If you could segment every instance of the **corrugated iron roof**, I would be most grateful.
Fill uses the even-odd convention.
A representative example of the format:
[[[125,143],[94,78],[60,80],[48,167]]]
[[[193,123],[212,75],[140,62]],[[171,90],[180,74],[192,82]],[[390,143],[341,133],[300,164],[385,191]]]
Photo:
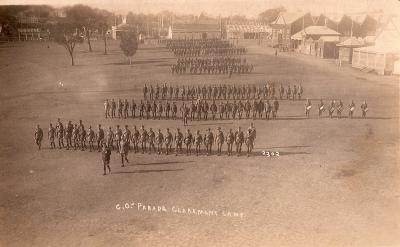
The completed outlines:
[[[302,40],[303,38],[304,37],[313,35],[318,36],[340,36],[341,34],[332,29],[329,28],[325,26],[309,26],[304,29],[293,35],[292,36],[291,38],[297,40]]]
[[[227,25],[226,28],[227,32],[242,32],[257,33],[270,32],[271,30],[268,26],[264,25],[242,25],[236,24],[234,25]]]
[[[277,19],[273,22],[273,24],[277,24],[286,25],[290,24],[296,21],[306,15],[308,13],[300,12],[281,12]]]
[[[177,23],[175,24],[174,24],[172,29],[173,31],[190,32],[209,31],[220,31],[220,25],[218,24],[203,24],[197,23],[191,24],[181,23]]]
[[[347,39],[344,41],[338,44],[337,45],[337,46],[344,47],[359,47],[363,45],[363,43],[359,41],[356,37],[352,37],[348,39]]]

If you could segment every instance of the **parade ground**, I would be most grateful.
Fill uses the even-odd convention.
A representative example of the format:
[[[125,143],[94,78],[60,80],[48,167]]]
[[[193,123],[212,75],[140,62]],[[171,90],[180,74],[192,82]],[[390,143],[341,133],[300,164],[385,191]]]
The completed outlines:
[[[127,64],[117,41],[110,43],[108,55],[103,55],[103,42],[94,42],[94,52],[88,53],[86,44],[77,45],[75,53],[76,66],[71,66],[69,57],[64,48],[53,43],[18,42],[0,44],[0,189],[0,246],[313,246],[400,246],[399,99],[400,77],[378,75],[359,71],[343,64],[339,69],[333,61],[290,53],[279,53],[276,58],[273,49],[248,43],[247,60],[255,66],[253,73],[242,75],[172,75],[170,67],[176,60],[168,50],[157,45],[140,45],[131,65]],[[143,98],[142,89],[144,84],[153,85],[165,83],[176,85],[261,84],[267,81],[285,85],[301,84],[304,89],[303,100],[281,101],[277,120],[241,120],[193,121],[186,126],[179,120],[104,119],[103,104],[105,99],[125,99],[139,101]],[[104,176],[100,152],[49,149],[47,131],[50,121],[55,125],[58,117],[65,124],[69,119],[74,123],[81,121],[88,127],[125,125],[165,130],[166,128],[206,132],[209,127],[214,131],[219,127],[226,131],[240,127],[246,130],[252,121],[258,131],[252,156],[156,155],[129,153],[129,165],[121,167],[119,155],[114,151],[111,156],[111,174]],[[323,118],[318,118],[317,105],[321,98],[327,106],[332,99],[341,99],[346,107],[342,115],[347,116],[349,104],[353,99],[356,105],[355,118],[328,118],[326,111]],[[35,124],[41,125],[45,136],[42,150],[38,151],[34,141]],[[304,98],[311,99],[313,106],[309,120],[304,117]],[[367,118],[362,120],[360,106],[365,99],[368,104]],[[267,152],[280,154],[268,157]]]

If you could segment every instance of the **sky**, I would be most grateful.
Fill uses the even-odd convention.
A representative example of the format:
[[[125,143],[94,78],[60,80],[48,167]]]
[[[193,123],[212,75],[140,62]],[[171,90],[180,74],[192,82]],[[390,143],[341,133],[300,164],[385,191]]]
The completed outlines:
[[[244,15],[248,17],[255,17],[264,10],[282,5],[287,9],[291,11],[309,11],[313,14],[326,13],[347,13],[371,11],[381,9],[388,14],[396,14],[400,13],[400,0],[0,0],[0,5],[5,5],[12,4],[16,5],[23,4],[46,4],[58,7],[76,4],[85,4],[93,7],[102,8],[120,14],[125,14],[130,11],[137,13],[157,13],[164,10],[168,10],[180,14],[191,14],[198,15],[202,12],[215,16]]]

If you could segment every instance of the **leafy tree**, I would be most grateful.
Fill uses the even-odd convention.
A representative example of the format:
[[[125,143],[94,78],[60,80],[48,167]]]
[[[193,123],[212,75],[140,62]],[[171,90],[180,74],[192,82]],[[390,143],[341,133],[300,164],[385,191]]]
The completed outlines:
[[[74,49],[76,44],[79,43],[83,42],[83,34],[80,30],[79,28],[79,24],[71,22],[60,22],[53,28],[52,33],[53,38],[55,42],[64,47],[67,51],[71,58],[71,65],[73,66],[75,65],[74,60]]]
[[[89,52],[92,52],[92,48],[90,40],[91,31],[95,28],[96,24],[97,15],[95,10],[88,6],[80,4],[76,5],[75,5],[68,9],[66,13],[69,20],[76,23],[80,26],[80,28],[84,30],[88,45],[89,49]]]
[[[127,32],[122,32],[121,37],[120,47],[124,54],[129,60],[129,64],[131,64],[131,60],[133,55],[136,53],[138,46],[138,39],[135,32],[131,31],[125,31]]]

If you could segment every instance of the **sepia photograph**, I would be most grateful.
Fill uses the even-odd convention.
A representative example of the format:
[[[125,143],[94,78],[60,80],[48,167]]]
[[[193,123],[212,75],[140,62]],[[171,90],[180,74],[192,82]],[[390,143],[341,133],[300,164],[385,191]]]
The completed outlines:
[[[245,247],[400,247],[400,0],[394,0],[105,0],[0,0],[0,205],[0,247],[11,247],[133,247]]]

